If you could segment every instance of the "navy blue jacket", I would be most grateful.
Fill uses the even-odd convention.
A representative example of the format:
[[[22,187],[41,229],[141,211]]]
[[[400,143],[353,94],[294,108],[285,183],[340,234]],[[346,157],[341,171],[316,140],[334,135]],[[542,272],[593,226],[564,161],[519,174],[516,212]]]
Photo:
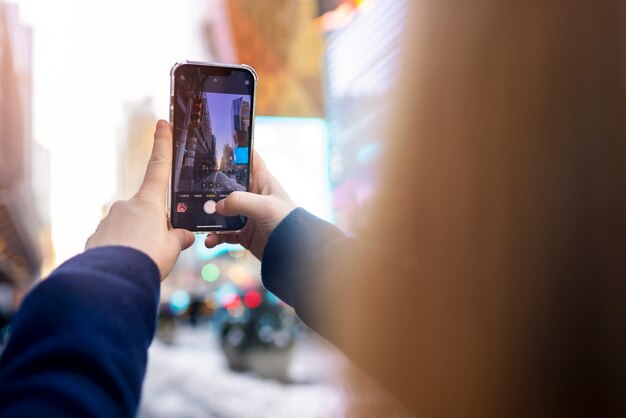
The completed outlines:
[[[147,350],[155,331],[157,306],[159,298],[160,276],[156,264],[142,252],[127,247],[104,247],[89,250],[63,264],[31,291],[24,301],[13,323],[12,335],[0,360],[0,417],[130,417],[136,415],[147,361]]]
[[[24,301],[14,321],[12,334],[0,361],[0,417],[58,417],[62,416],[93,417],[131,417],[136,415],[147,361],[147,350],[154,336],[160,285],[159,271],[154,262],[142,252],[126,247],[103,247],[86,251],[63,264],[31,291]],[[262,275],[265,286],[287,303],[295,307],[296,311],[308,324],[324,333],[323,323],[317,324],[312,307],[323,298],[323,294],[313,296],[314,266],[344,245],[347,240],[337,228],[297,208],[282,221],[269,238],[263,256]]]

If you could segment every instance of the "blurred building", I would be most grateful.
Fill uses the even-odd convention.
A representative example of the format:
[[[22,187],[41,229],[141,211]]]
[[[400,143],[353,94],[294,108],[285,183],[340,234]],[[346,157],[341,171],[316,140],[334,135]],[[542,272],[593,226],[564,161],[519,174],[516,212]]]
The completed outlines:
[[[270,0],[261,2],[254,0],[212,0],[208,8],[205,32],[211,54],[218,61],[250,64],[260,75],[255,111],[260,115],[287,116],[325,116],[329,127],[329,172],[333,197],[333,210],[337,224],[349,233],[355,232],[366,217],[365,210],[375,188],[377,159],[384,145],[385,125],[392,99],[391,90],[398,77],[406,4],[406,0]]]
[[[31,147],[31,180],[30,182],[35,213],[39,221],[38,234],[39,245],[42,255],[40,277],[46,277],[56,265],[55,257],[56,257],[52,242],[51,219],[51,183],[50,179],[51,167],[51,154],[49,149],[37,142],[32,142]]]
[[[33,145],[31,116],[32,112],[32,64],[31,55],[32,36],[31,29],[20,23],[17,5],[0,3],[0,282],[10,284],[3,289],[11,289],[15,296],[20,294],[38,277],[42,261],[51,254],[49,220],[49,205],[48,184],[50,157],[48,151],[38,145]]]
[[[393,98],[392,88],[398,78],[406,4],[405,0],[388,1],[384,0],[320,0],[320,27],[325,33],[326,47],[324,56],[326,88],[326,117],[329,128],[329,165],[331,185],[333,192],[333,209],[337,224],[348,233],[355,233],[367,218],[367,201],[373,198],[376,182],[380,175],[377,171],[377,159],[384,147],[388,117]]]
[[[256,101],[256,113],[260,115],[319,117],[323,115],[323,101],[321,76],[323,47],[322,37],[313,20],[317,12],[317,4],[315,0],[263,0],[212,0],[207,8],[206,38],[211,54],[218,62],[231,63],[244,63],[250,65],[258,72],[259,80]]]

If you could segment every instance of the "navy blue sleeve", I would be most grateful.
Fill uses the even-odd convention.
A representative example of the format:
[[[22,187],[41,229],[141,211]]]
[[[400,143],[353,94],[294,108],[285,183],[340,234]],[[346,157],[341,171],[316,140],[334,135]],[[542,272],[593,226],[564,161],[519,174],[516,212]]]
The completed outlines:
[[[294,309],[302,321],[312,329],[337,345],[336,329],[341,326],[340,322],[342,305],[338,301],[339,295],[349,295],[350,284],[346,282],[349,276],[342,271],[346,257],[353,257],[360,252],[360,256],[367,253],[362,244],[355,240],[346,236],[335,226],[309,213],[300,207],[290,213],[276,228],[269,238],[263,253],[261,276],[265,287]]]
[[[0,360],[0,417],[133,417],[137,411],[147,360],[147,350],[154,336],[160,285],[160,276],[157,266],[148,256],[137,250],[125,247],[103,247],[89,250],[63,264],[31,291],[24,301],[13,323],[12,334]]]

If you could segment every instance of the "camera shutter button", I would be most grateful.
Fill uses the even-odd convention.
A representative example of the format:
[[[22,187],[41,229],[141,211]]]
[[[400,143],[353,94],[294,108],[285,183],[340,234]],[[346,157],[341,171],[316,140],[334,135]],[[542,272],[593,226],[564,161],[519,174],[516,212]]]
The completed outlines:
[[[216,202],[213,200],[209,200],[204,203],[203,208],[206,213],[210,215],[210,214],[214,214],[216,211]]]

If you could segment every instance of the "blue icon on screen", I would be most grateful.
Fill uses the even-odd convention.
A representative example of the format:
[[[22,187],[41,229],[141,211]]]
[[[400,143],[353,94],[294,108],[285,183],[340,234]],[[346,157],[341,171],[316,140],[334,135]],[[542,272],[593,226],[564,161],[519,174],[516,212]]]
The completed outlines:
[[[247,164],[249,160],[249,148],[247,147],[236,147],[234,150],[234,159],[233,159],[235,164]]]

